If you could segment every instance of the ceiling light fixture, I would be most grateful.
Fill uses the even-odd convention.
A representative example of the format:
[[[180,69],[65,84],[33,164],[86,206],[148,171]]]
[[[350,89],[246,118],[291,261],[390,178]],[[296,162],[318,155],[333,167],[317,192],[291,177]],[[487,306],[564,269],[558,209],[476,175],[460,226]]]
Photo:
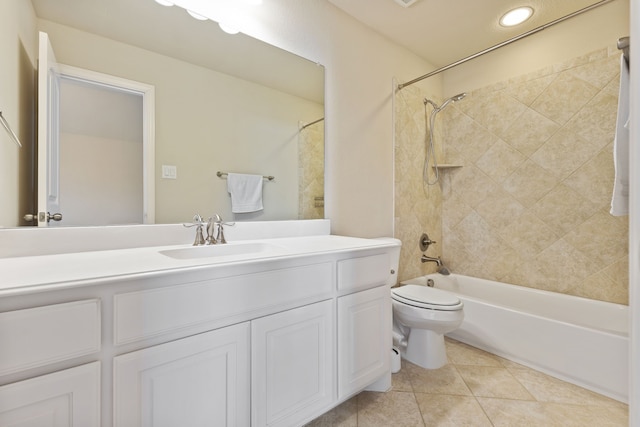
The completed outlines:
[[[154,0],[158,3],[164,6],[178,6],[186,10],[195,19],[204,21],[209,19],[218,23],[221,29],[227,33],[232,34],[238,34],[245,23],[246,19],[250,14],[249,9],[263,4],[264,0]],[[419,0],[402,0],[414,2]]]
[[[239,33],[239,29],[234,25],[232,23],[226,22],[219,22],[218,24],[221,29],[225,32],[229,34],[235,34]]]
[[[501,17],[499,22],[501,26],[505,27],[509,27],[517,25],[522,23],[529,19],[533,15],[534,9],[528,6],[524,6],[512,10],[506,13]]]
[[[198,20],[204,21],[208,19],[207,17],[187,9],[188,10],[186,10],[189,15]]]

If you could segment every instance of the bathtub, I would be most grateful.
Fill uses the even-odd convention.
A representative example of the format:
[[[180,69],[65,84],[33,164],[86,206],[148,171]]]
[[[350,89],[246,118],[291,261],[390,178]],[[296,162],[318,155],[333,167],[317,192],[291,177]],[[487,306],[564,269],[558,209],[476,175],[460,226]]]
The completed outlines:
[[[435,287],[457,294],[464,304],[465,318],[460,328],[447,336],[497,355],[623,402],[628,403],[628,380],[629,376],[628,357],[629,342],[628,335],[628,306],[560,294],[455,274],[448,276],[433,274],[401,282],[405,284],[426,285],[428,278],[434,279]]]

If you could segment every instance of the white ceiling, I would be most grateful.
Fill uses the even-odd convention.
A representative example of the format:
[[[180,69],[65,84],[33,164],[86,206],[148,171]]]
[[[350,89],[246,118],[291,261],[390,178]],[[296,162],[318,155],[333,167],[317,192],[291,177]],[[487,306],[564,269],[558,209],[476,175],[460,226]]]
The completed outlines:
[[[372,28],[394,42],[408,49],[437,67],[449,64],[573,12],[599,2],[595,0],[418,0],[406,9],[395,0],[328,0],[333,4],[359,21]],[[501,27],[498,23],[499,18],[506,12],[517,7],[530,5],[535,11],[533,17],[524,24],[510,29]]]

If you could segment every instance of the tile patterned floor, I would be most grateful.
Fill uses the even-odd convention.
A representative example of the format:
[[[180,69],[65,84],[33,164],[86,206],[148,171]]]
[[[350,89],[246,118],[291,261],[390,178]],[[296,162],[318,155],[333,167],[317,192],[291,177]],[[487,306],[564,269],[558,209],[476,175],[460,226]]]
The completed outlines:
[[[404,361],[400,372],[393,375],[393,389],[387,393],[363,392],[307,425],[311,427],[453,427],[471,426],[475,427],[530,426],[555,427],[628,426],[628,406],[608,398],[459,342],[446,339],[448,364],[438,370],[426,370]]]

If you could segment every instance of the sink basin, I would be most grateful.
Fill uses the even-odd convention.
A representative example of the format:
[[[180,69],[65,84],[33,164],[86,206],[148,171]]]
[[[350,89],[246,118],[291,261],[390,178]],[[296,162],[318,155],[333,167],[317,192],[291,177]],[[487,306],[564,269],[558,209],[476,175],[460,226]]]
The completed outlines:
[[[214,257],[240,255],[252,254],[268,252],[278,253],[280,248],[273,244],[257,242],[250,243],[236,243],[188,247],[184,248],[161,250],[160,254],[176,259],[196,259]]]

